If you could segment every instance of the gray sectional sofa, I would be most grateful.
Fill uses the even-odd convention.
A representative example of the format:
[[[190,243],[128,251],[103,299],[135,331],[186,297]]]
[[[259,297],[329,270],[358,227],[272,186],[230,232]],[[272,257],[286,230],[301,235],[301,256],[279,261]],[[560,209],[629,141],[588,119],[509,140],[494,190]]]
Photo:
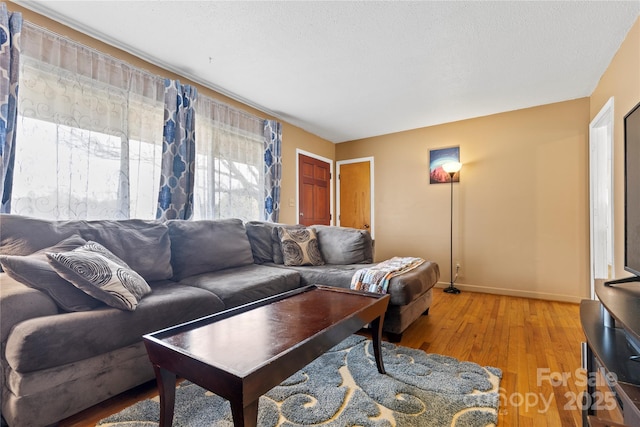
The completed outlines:
[[[238,219],[207,221],[171,221],[165,222],[138,220],[104,221],[50,221],[15,215],[0,215],[0,281],[1,405],[2,415],[10,427],[49,425],[154,378],[141,337],[147,333],[313,283],[349,288],[354,272],[373,263],[373,245],[368,232],[347,228],[323,226],[313,226],[324,265],[311,266],[285,266],[278,230],[286,225],[255,221],[244,223]],[[107,249],[119,266],[125,266],[150,289],[139,294],[132,309],[115,308],[66,281],[47,253],[67,253],[87,247],[89,241]],[[439,280],[438,264],[427,262],[391,280],[389,285],[390,303],[383,329],[392,340],[398,340],[405,329],[430,307],[432,286]]]

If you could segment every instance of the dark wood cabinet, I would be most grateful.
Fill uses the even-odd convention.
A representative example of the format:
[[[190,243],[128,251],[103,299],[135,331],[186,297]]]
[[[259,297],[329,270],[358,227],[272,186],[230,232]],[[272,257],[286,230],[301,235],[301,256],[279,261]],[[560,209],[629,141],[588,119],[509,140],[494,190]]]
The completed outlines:
[[[595,421],[600,412],[611,409],[612,405],[616,406],[623,418],[625,425],[640,426],[640,283],[630,283],[608,287],[601,284],[595,287],[598,300],[585,300],[581,302],[580,310],[581,322],[586,339],[584,363],[587,370],[587,391],[582,402],[584,427],[596,422],[605,423],[600,425],[617,425],[606,421]]]

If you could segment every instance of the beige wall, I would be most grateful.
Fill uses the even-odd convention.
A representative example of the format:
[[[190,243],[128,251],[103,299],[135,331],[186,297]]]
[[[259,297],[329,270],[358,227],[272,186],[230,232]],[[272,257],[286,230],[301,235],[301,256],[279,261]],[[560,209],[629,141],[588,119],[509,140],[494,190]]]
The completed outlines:
[[[429,150],[459,145],[462,164],[461,182],[454,185],[454,261],[461,264],[461,276],[458,282],[460,289],[573,301],[588,295],[588,189],[587,158],[589,99],[576,100],[339,144],[336,151],[337,160],[371,156],[375,157],[375,177],[376,259],[384,259],[394,255],[414,255],[437,261],[441,268],[443,282],[449,281],[450,201],[450,186],[445,184],[429,185]]]
[[[630,275],[623,270],[624,254],[624,128],[623,118],[640,100],[640,19],[638,19],[613,59],[593,93],[590,101],[590,120],[595,117],[610,97],[614,97],[614,239],[615,251],[614,256],[615,272],[614,277],[622,277]]]
[[[623,117],[640,99],[640,18],[632,28],[590,97],[448,124],[339,144],[336,150],[336,160],[370,156],[375,158],[375,178],[377,259],[383,259],[396,254],[413,254],[437,261],[441,265],[443,283],[449,283],[449,186],[428,184],[428,150],[460,145],[462,163],[461,183],[454,185],[454,260],[462,265],[459,287],[463,289],[575,302],[589,296],[588,128],[590,122],[610,97],[615,97],[614,149],[615,221],[615,277],[623,276]]]
[[[331,160],[335,159],[335,145],[298,127],[282,121],[283,127],[283,141],[282,152],[283,156],[281,200],[281,210],[280,221],[287,223],[297,223],[296,209],[295,205],[297,184],[296,183],[296,150],[299,149]],[[161,76],[180,80],[184,84],[192,84],[198,88],[199,93],[244,110],[263,118],[274,118],[262,112],[238,102],[190,80],[147,62],[126,52],[104,43],[15,4],[10,2],[6,5],[9,10],[22,12],[24,19],[38,25],[120,59],[140,68]],[[294,206],[290,206],[290,201],[294,199]]]

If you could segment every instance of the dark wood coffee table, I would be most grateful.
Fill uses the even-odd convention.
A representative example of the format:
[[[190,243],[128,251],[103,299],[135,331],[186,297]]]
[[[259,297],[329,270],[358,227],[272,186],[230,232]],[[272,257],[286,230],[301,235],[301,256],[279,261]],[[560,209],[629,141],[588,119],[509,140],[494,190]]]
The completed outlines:
[[[390,296],[312,285],[143,336],[148,355],[155,369],[160,397],[160,427],[169,427],[173,419],[177,376],[184,378],[230,401],[234,426],[256,426],[259,397],[364,326],[370,324],[377,368],[381,375],[385,373],[381,352],[382,325]]]

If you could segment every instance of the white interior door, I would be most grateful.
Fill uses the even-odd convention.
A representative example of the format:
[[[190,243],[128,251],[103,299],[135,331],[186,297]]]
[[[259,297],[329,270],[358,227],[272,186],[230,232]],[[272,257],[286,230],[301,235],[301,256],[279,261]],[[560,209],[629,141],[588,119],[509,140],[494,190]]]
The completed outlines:
[[[590,282],[591,298],[595,299],[595,284],[597,280],[607,280],[611,278],[614,262],[613,227],[613,127],[614,99],[610,98],[590,124],[589,144],[590,204],[590,228],[591,278]]]

